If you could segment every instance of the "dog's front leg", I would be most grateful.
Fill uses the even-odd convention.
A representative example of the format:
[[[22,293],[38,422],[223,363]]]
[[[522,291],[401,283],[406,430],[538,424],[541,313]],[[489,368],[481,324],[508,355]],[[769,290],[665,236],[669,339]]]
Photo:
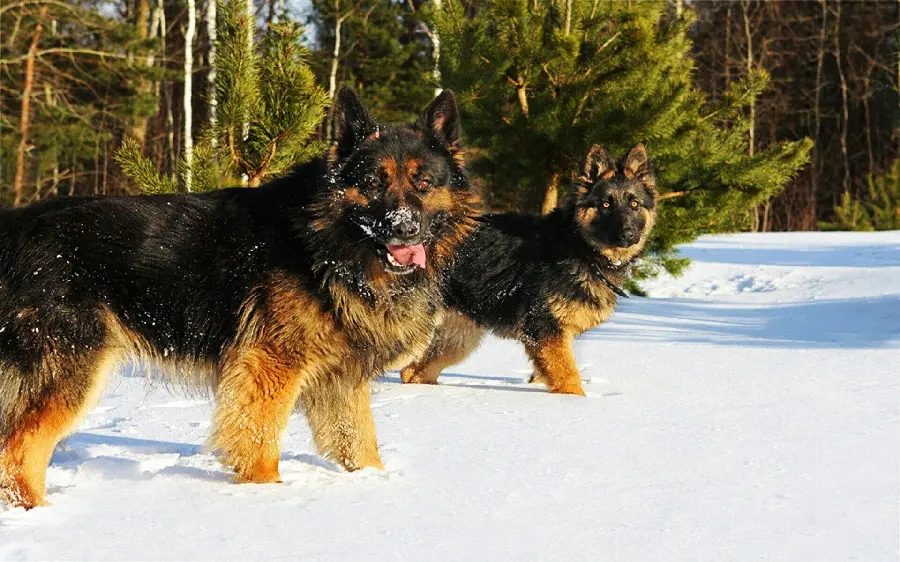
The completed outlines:
[[[572,337],[564,335],[553,335],[525,345],[527,353],[531,359],[535,369],[533,380],[545,382],[552,393],[574,394],[584,396],[580,375],[572,351]]]
[[[332,374],[308,386],[304,391],[302,399],[305,411],[318,451],[324,456],[338,463],[350,472],[371,466],[380,469],[384,468],[378,451],[375,427],[370,404],[370,385],[368,380],[344,380],[337,374]]]
[[[211,446],[219,452],[222,462],[235,470],[239,481],[258,483],[281,482],[278,467],[282,438],[299,393],[300,373],[269,350],[262,348],[252,348],[237,355],[225,365],[216,393],[217,407],[214,417],[214,432],[211,438]]]

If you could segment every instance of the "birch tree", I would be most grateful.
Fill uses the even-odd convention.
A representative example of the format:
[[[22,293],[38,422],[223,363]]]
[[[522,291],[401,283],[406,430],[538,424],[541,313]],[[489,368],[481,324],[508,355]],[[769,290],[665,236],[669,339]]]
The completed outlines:
[[[322,154],[328,145],[315,137],[325,113],[327,94],[317,83],[308,63],[309,51],[300,42],[302,27],[288,20],[268,26],[259,44],[248,50],[248,38],[253,29],[243,0],[232,0],[219,5],[221,12],[217,32],[216,71],[217,119],[214,127],[207,127],[194,147],[194,161],[189,164],[186,150],[180,166],[183,171],[180,183],[158,173],[150,160],[142,156],[135,143],[126,141],[116,152],[115,157],[128,176],[146,192],[204,191],[230,185],[245,177],[248,187],[256,187]]]
[[[844,193],[849,193],[850,189],[850,168],[848,152],[847,138],[849,119],[848,86],[842,63],[841,40],[840,30],[841,22],[841,0],[835,0],[834,17],[834,31],[833,35],[834,55],[836,63],[839,80],[841,95],[841,115],[840,138],[840,147],[843,165],[842,182],[842,188]]]
[[[246,0],[246,19],[248,23],[248,31],[246,37],[246,47],[248,56],[252,55],[254,38],[256,27],[256,15],[255,11],[254,0]],[[249,134],[249,120],[244,122],[242,129],[242,137],[245,141]],[[245,175],[244,179],[247,179]]]
[[[193,142],[192,128],[193,120],[192,94],[193,54],[193,46],[196,24],[196,9],[195,0],[187,0],[188,14],[188,22],[184,37],[185,42],[184,55],[184,92],[183,99],[184,129],[183,138],[185,169],[185,187],[188,192],[192,191]]]
[[[820,157],[821,150],[820,143],[820,137],[822,117],[821,107],[823,80],[823,70],[826,48],[828,13],[827,0],[818,0],[821,7],[821,20],[816,57],[816,75],[814,87],[814,133],[813,137],[814,143],[812,155],[811,176],[811,186],[814,197],[819,191]]]
[[[746,69],[746,73],[749,77],[753,70],[753,40],[752,31],[750,23],[749,9],[751,0],[741,0],[744,35],[746,46],[746,54],[745,59]],[[748,154],[751,158],[754,154],[755,140],[755,100],[751,100],[749,107],[749,111],[748,130],[749,134]],[[760,216],[758,207],[754,207],[751,212],[752,220],[751,230],[757,233],[760,229]]]
[[[135,0],[135,14],[134,19],[135,33],[138,40],[142,41],[146,40],[149,36],[148,20],[150,15],[150,0]],[[140,110],[133,118],[132,123],[128,129],[128,134],[137,140],[143,146],[145,142],[149,115]],[[150,92],[152,86],[148,80],[138,80],[136,87],[139,93],[146,95]],[[152,66],[153,60],[149,55],[145,60],[148,67]]]
[[[427,26],[429,37],[432,43],[433,69],[432,75],[435,85],[435,96],[437,96],[443,91],[442,84],[440,66],[440,34],[436,29],[432,29],[432,26]],[[435,11],[439,12],[442,8],[443,0],[433,0]]]
[[[323,84],[335,91],[343,84],[352,85],[366,102],[369,110],[377,119],[387,121],[404,121],[413,119],[434,96],[435,85],[434,45],[432,39],[434,28],[429,19],[435,8],[434,0],[411,0],[387,2],[380,0],[313,0],[310,22],[314,29],[316,49],[313,54],[312,65]]]
[[[334,35],[334,39],[329,77],[329,98],[333,100],[337,90],[337,76],[340,59],[342,30],[343,22],[354,13],[353,8],[341,14],[341,4],[340,0],[334,0],[334,12],[335,16]],[[332,103],[327,121],[325,138],[330,140],[332,126],[334,105]]]
[[[207,101],[209,105],[208,114],[208,125],[211,130],[216,129],[217,119],[217,108],[218,102],[216,92],[216,53],[217,27],[216,23],[217,15],[217,0],[207,0],[204,16],[206,27],[206,32],[208,41],[207,54],[207,63],[208,67],[206,91]],[[215,145],[218,139],[212,139]]]

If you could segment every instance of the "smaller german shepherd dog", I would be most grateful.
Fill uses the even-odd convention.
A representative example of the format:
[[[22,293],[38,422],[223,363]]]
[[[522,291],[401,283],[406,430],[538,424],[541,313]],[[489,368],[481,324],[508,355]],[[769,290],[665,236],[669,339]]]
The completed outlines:
[[[344,89],[336,99],[334,143],[330,155],[303,166],[292,175],[256,189],[236,188],[201,194],[69,198],[4,212],[0,226],[0,494],[14,505],[30,508],[45,502],[45,475],[54,447],[92,406],[103,388],[106,375],[120,362],[134,357],[155,362],[182,381],[193,379],[212,387],[217,402],[210,445],[241,482],[277,482],[281,440],[294,405],[302,405],[319,452],[350,470],[381,466],[370,405],[369,381],[387,368],[400,367],[425,350],[443,305],[439,284],[456,253],[456,246],[474,229],[480,203],[461,166],[458,111],[453,93],[446,91],[431,102],[415,125],[378,127],[352,91]]]
[[[448,308],[425,355],[401,371],[402,382],[435,384],[442,370],[465,359],[478,345],[485,330],[522,342],[534,366],[533,382],[545,382],[551,392],[585,395],[571,349],[573,337],[607,320],[614,310],[617,294],[627,296],[620,288],[628,269],[644,248],[655,220],[656,183],[644,146],[638,143],[617,166],[602,147],[594,145],[587,156],[583,174],[575,183],[573,193],[562,207],[545,216],[513,214],[485,215],[474,234],[463,244],[443,293]]]

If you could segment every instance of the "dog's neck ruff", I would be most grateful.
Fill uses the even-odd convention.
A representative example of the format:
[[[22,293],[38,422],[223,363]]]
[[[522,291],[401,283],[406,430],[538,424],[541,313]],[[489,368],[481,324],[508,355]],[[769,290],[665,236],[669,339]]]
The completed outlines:
[[[625,298],[629,298],[629,296],[624,290],[613,283],[605,274],[600,265],[595,262],[591,263],[594,272],[605,285],[617,295]],[[624,269],[629,265],[621,263],[611,268],[615,269]]]

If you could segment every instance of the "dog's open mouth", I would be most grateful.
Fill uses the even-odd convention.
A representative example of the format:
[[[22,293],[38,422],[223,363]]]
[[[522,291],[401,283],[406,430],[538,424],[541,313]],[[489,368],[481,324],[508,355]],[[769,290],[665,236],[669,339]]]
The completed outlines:
[[[423,244],[407,245],[399,245],[387,244],[385,247],[385,253],[386,269],[391,272],[397,274],[407,274],[413,272],[417,268],[425,269],[426,265],[426,252]]]

